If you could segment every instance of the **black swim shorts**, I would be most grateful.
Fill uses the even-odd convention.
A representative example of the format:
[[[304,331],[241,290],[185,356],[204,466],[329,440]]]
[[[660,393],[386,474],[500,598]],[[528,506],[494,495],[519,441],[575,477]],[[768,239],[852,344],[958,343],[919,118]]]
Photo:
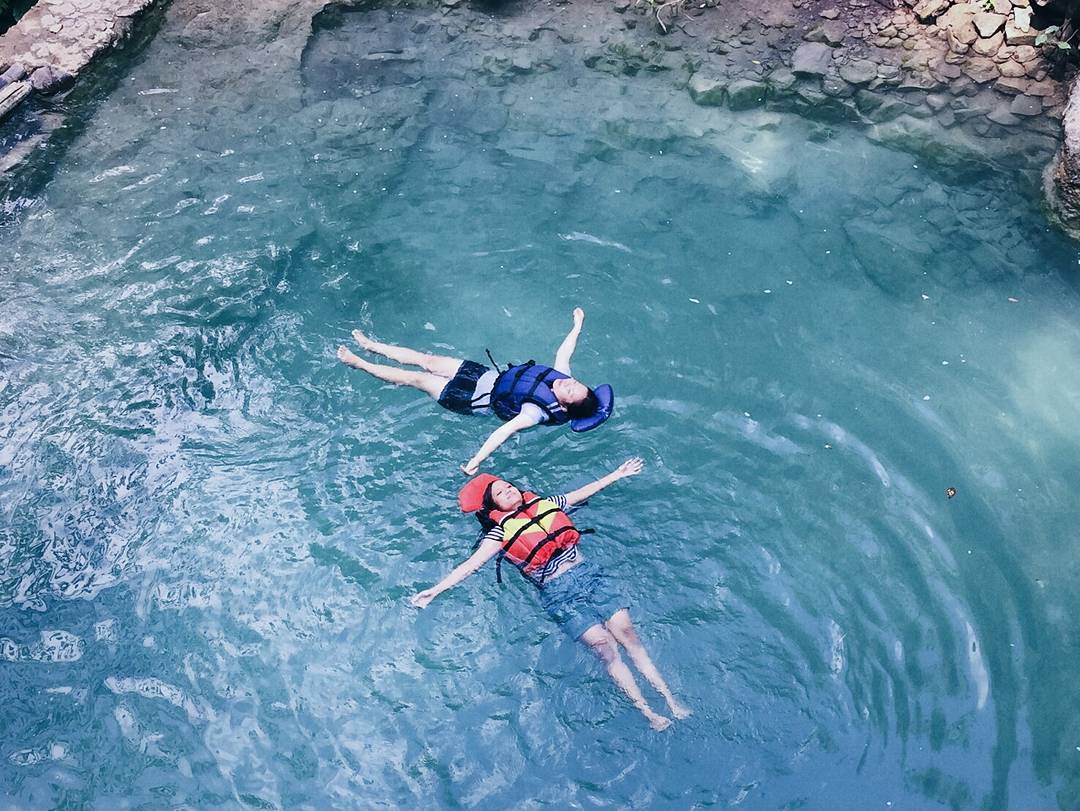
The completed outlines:
[[[464,360],[453,377],[445,386],[438,400],[438,404],[449,410],[463,414],[472,414],[476,409],[473,404],[477,382],[485,373],[489,371],[489,367],[469,360]]]

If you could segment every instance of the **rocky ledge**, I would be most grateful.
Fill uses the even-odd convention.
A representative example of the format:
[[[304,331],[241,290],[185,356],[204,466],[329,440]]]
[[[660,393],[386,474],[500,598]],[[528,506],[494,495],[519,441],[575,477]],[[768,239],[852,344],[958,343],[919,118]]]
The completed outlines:
[[[0,121],[32,93],[52,94],[70,87],[76,77],[97,54],[127,37],[131,30],[133,18],[151,4],[154,0],[40,0],[17,24],[0,37]]]

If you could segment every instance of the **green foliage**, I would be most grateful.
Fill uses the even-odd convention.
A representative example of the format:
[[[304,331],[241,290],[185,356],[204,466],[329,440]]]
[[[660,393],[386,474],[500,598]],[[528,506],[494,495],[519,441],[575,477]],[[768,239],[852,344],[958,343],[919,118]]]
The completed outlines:
[[[1072,46],[1068,41],[1072,35],[1063,38],[1061,29],[1058,25],[1048,26],[1048,27],[1038,34],[1035,40],[1035,46],[1042,46],[1049,43],[1060,50],[1071,50]]]

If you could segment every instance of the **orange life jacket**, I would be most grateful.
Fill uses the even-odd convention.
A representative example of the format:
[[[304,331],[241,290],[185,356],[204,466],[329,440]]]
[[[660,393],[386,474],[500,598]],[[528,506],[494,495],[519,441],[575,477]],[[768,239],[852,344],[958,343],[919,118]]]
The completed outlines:
[[[523,502],[517,509],[506,511],[492,510],[487,513],[488,520],[501,527],[504,534],[502,555],[529,577],[539,573],[553,556],[579,543],[581,534],[567,514],[552,502],[531,492],[522,492]]]
[[[501,582],[501,562],[504,557],[510,560],[528,579],[540,584],[544,579],[536,577],[553,556],[577,544],[582,534],[592,530],[578,530],[567,514],[550,501],[528,491],[522,493],[523,501],[520,507],[504,512],[492,506],[489,500],[490,488],[499,478],[491,474],[480,474],[468,482],[459,493],[458,500],[462,512],[474,512],[484,527],[500,526],[503,531],[503,544],[496,566],[497,579]]]

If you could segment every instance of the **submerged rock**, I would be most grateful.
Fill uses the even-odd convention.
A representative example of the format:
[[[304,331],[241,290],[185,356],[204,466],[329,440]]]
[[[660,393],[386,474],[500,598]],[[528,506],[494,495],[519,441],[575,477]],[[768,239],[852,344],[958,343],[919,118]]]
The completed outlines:
[[[706,77],[696,73],[690,80],[687,86],[691,99],[696,103],[702,106],[723,106],[726,88],[726,83],[718,79]]]
[[[765,102],[768,87],[762,82],[741,79],[732,82],[727,89],[728,104],[732,110],[744,110],[762,106]]]
[[[50,95],[67,89],[75,83],[75,76],[61,69],[48,66],[44,66],[35,70],[30,77],[30,82],[34,90],[46,95]]]

